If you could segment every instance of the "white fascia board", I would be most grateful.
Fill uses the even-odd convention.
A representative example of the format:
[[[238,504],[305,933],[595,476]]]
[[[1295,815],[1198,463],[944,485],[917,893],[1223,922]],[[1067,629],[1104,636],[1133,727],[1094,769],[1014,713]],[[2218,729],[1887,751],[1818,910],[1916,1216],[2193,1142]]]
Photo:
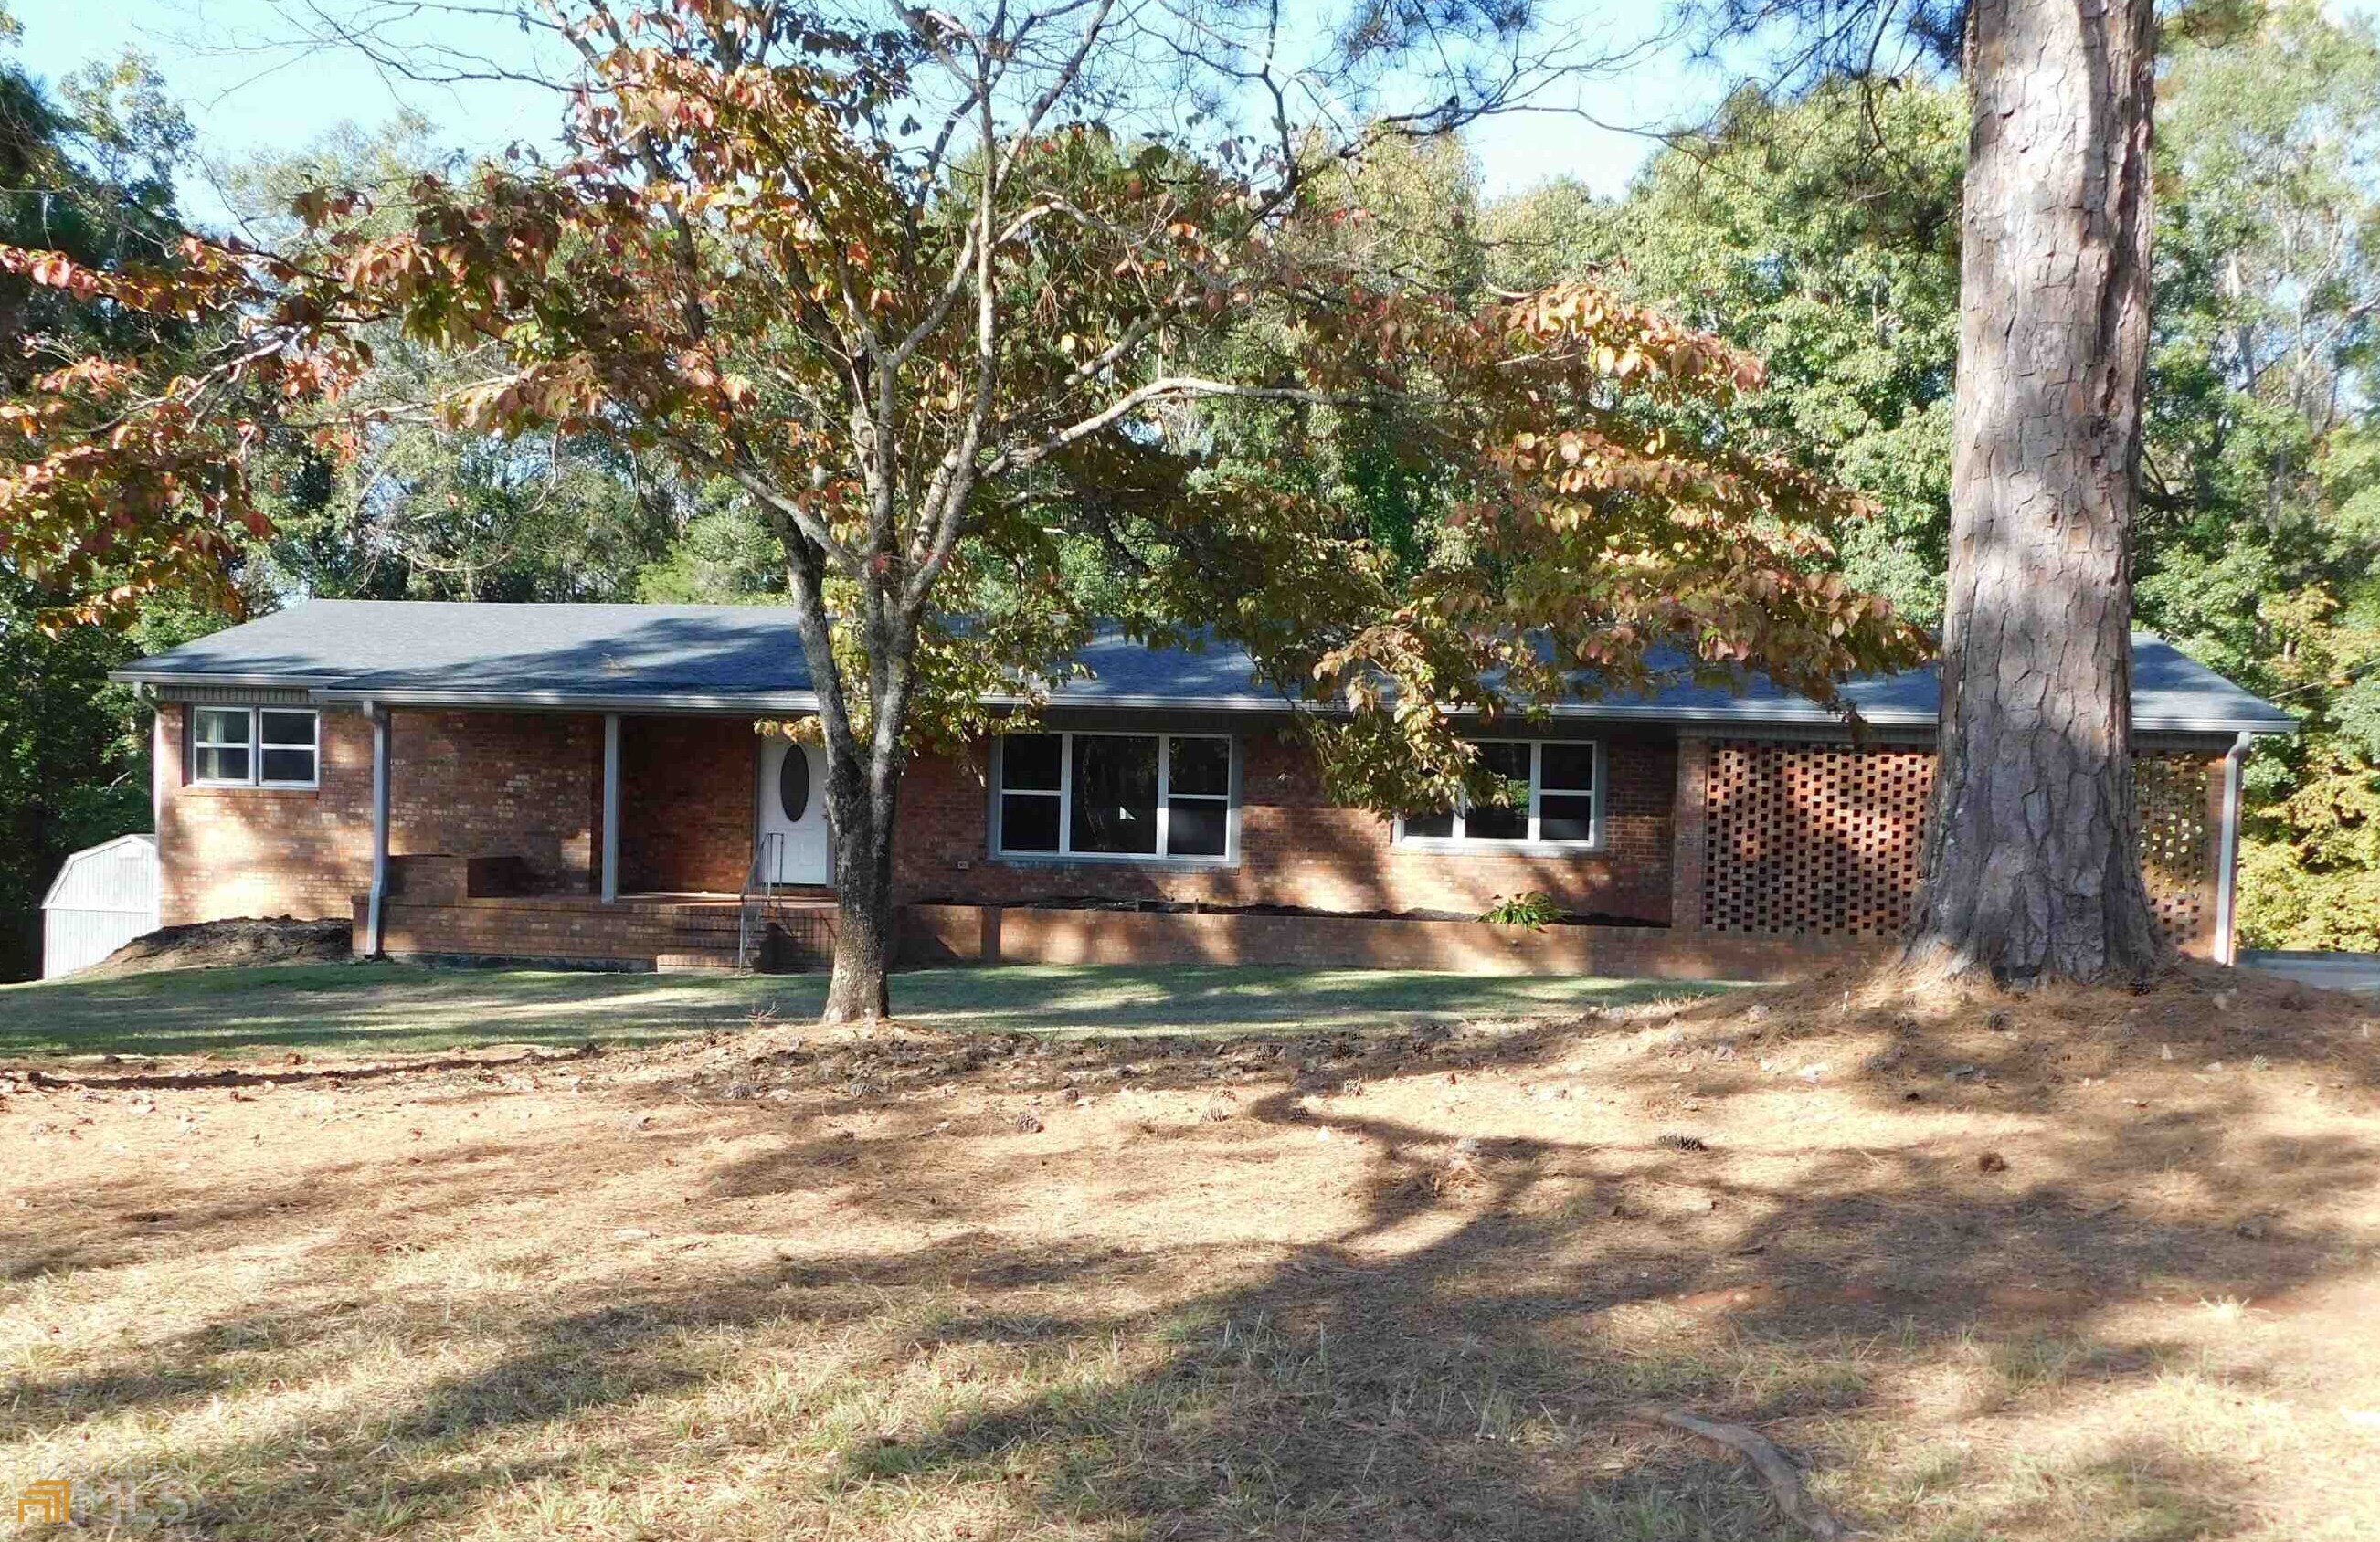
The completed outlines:
[[[514,709],[584,712],[709,712],[730,713],[810,712],[819,710],[816,693],[778,693],[739,696],[696,693],[604,695],[545,691],[477,691],[444,689],[337,687],[313,689],[313,698],[323,705],[381,705],[399,707],[447,707],[466,709]]]
[[[323,705],[360,705],[375,701],[399,706],[600,711],[773,712],[813,713],[820,705],[815,691],[739,695],[691,692],[601,695],[557,691],[481,691],[432,688],[377,689],[354,687],[326,677],[117,670],[108,676],[116,682],[196,688],[304,689]],[[1544,714],[1554,720],[1850,727],[1842,715],[1813,704],[1670,707],[1653,703],[1581,702],[1549,706]],[[1017,693],[987,692],[977,698],[985,707],[1279,714],[1298,710],[1299,704],[1283,698],[1243,695],[1199,697],[1140,693],[1083,698],[1058,692],[1039,699]],[[2231,736],[2242,732],[2262,736],[2296,735],[2300,730],[2295,719],[2134,719],[2137,733]],[[1937,715],[1929,712],[1879,710],[1861,714],[1866,723],[1878,727],[1936,728]],[[1308,704],[1306,709],[1332,716],[1352,715],[1342,703]],[[1451,715],[1476,716],[1475,707],[1456,707]],[[1528,712],[1512,709],[1502,715],[1525,722]]]
[[[145,671],[127,668],[109,671],[108,677],[111,683],[194,688],[316,690],[337,686],[341,677],[278,674],[200,674],[186,671]]]

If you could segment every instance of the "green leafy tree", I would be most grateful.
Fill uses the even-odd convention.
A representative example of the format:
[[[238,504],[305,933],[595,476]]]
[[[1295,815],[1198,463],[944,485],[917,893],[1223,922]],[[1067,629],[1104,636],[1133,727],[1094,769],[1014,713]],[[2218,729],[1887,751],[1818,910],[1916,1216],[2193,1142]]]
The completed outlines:
[[[169,645],[212,625],[208,613],[178,603],[154,603],[134,632],[46,624],[78,595],[47,580],[39,561],[0,531],[0,978],[21,978],[39,971],[42,896],[63,856],[76,848],[150,825],[146,716],[126,692],[108,685],[105,673],[150,640]],[[13,61],[0,62],[0,242],[49,247],[98,272],[152,265],[166,260],[176,234],[171,176],[189,136],[153,71],[137,58],[78,71],[47,93]],[[142,349],[163,358],[191,347],[190,330],[179,320],[114,310],[76,290],[0,274],[0,374],[11,396],[32,390],[36,377],[63,359]],[[0,11],[0,32],[13,42],[17,26]],[[98,565],[90,570],[103,584],[122,575]]]
[[[2374,342],[2380,340],[2380,46],[2368,21],[2331,17],[2309,2],[2262,7],[2224,34],[2183,40],[2169,52],[2159,151],[2163,200],[2151,448],[2145,462],[2141,598],[2152,621],[2197,653],[2292,708],[2305,722],[2300,741],[2260,750],[2249,768],[2253,809],[2242,858],[2240,924],[2252,946],[2380,946],[2380,426],[2374,426]]]
[[[1789,102],[1746,89],[1731,98],[1711,125],[1657,154],[1622,200],[1600,203],[1575,183],[1559,182],[1502,202],[1485,215],[1492,275],[1507,288],[1597,273],[1633,297],[1718,333],[1765,359],[1768,387],[1733,407],[1730,429],[1758,428],[1817,470],[1862,492],[1877,516],[1846,531],[1841,560],[1846,576],[1927,625],[1941,620],[1949,518],[1949,419],[1957,343],[1959,197],[1966,133],[1964,100],[1955,88],[1909,79],[1876,88],[1832,78]]]
[[[448,352],[408,338],[393,318],[359,329],[371,362],[346,389],[349,412],[391,409],[357,431],[351,455],[333,454],[300,429],[269,422],[249,478],[272,523],[271,537],[248,543],[236,571],[247,604],[268,608],[296,595],[504,601],[602,601],[633,598],[640,570],[663,561],[697,511],[667,464],[601,434],[567,434],[535,426],[505,440],[459,429],[417,408],[488,372],[484,351]],[[290,212],[308,189],[327,185],[358,190],[371,205],[355,228],[388,236],[405,228],[416,184],[456,168],[457,158],[437,147],[426,121],[407,115],[370,133],[346,125],[301,153],[260,158],[232,168],[225,188],[237,228],[267,249],[301,248],[306,225]]]

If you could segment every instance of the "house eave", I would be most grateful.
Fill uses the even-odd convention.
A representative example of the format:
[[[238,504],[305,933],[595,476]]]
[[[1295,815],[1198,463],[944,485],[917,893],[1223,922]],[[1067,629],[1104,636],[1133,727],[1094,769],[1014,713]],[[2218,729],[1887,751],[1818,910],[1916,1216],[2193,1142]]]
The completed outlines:
[[[111,681],[136,686],[198,690],[267,689],[304,691],[320,705],[359,707],[374,703],[401,707],[601,712],[798,714],[819,710],[816,692],[724,693],[690,691],[601,692],[364,686],[337,677],[128,669],[110,671]],[[1850,730],[1842,714],[1819,707],[1784,703],[1685,706],[1620,702],[1576,702],[1549,706],[1543,715],[1555,721]],[[978,701],[989,708],[1284,715],[1298,710],[1298,704],[1281,697],[1126,694],[1078,697],[1062,693],[1038,699],[1021,693],[984,693]],[[2294,719],[2184,719],[2143,716],[2132,722],[2136,734],[2185,736],[2292,736],[2300,731]],[[1880,729],[1935,731],[1937,718],[1927,712],[1873,710],[1860,714],[1866,724]],[[1306,708],[1336,718],[1351,715],[1345,705],[1330,702]],[[1452,708],[1456,716],[1477,717],[1477,708]],[[1514,710],[1503,716],[1524,721],[1530,714]]]
[[[128,668],[112,669],[106,677],[113,683],[138,686],[203,689],[263,689],[315,691],[338,685],[341,676],[311,676],[273,674],[200,673],[178,670],[164,671]]]
[[[374,688],[344,685],[312,690],[314,699],[326,706],[363,706],[372,704],[401,707],[576,711],[596,713],[676,712],[767,715],[817,711],[820,703],[815,693],[796,692],[735,695],[683,692],[625,693],[591,693],[555,691],[464,691],[448,689]]]

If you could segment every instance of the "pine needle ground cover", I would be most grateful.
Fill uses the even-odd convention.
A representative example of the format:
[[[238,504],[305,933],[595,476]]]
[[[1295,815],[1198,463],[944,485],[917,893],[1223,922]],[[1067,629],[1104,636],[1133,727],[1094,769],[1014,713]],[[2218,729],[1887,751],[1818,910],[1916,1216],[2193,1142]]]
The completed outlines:
[[[85,1524],[218,1537],[1456,1538],[1767,1539],[1798,1536],[1735,1457],[1635,1416],[1647,1404],[1753,1426],[1803,1462],[1814,1498],[1885,1538],[2361,1538],[2380,1532],[2380,1048],[2371,1003],[2252,977],[2199,973],[2143,994],[2077,992],[2011,1002],[1852,981],[1549,1015],[1459,1016],[1323,1031],[1083,1038],[917,1027],[867,1034],[753,1021],[639,1048],[482,1047],[428,1055],[16,1062],[0,1096],[0,1498],[64,1479]]]

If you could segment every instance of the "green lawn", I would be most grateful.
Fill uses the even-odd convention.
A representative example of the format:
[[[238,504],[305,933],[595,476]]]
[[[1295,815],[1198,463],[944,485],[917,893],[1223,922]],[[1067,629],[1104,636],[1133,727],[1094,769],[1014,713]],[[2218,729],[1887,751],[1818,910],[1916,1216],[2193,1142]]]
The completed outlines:
[[[385,963],[193,970],[0,987],[0,1055],[237,1053],[305,1050],[346,1053],[419,1051],[501,1043],[648,1042],[748,1022],[758,1012],[794,1021],[815,1014],[825,985],[821,975],[728,977],[431,968]],[[1250,1032],[1359,1027],[1422,1017],[1525,1014],[1692,994],[1722,987],[1591,977],[1511,977],[1412,972],[1221,967],[1015,966],[904,972],[893,978],[893,1005],[905,1020],[942,1026],[1042,1033]]]

